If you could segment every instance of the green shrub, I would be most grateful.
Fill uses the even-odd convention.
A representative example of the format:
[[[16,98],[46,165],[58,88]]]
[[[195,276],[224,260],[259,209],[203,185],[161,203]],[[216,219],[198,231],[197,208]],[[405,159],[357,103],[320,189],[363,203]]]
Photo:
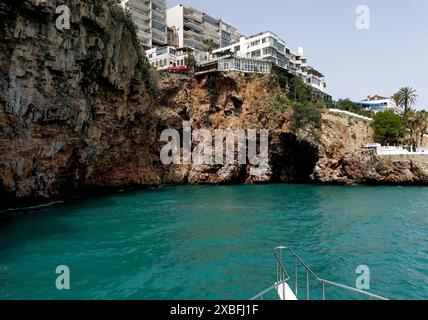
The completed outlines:
[[[328,108],[333,108],[333,101],[324,97],[323,99],[324,103],[324,105]]]
[[[374,117],[374,122],[373,120],[372,126],[374,130],[375,138],[376,142],[384,144],[396,144],[400,142],[404,138],[406,134],[406,127],[405,122],[402,116],[395,114],[391,109],[386,111],[377,113]]]
[[[270,110],[272,114],[283,113],[288,109],[288,107],[292,105],[291,101],[289,99],[286,95],[277,95],[272,101],[271,103]]]
[[[309,87],[305,84],[301,78],[297,77],[293,77],[289,82],[289,94],[290,98],[294,101],[303,102],[310,101],[311,99],[311,92]]]
[[[36,84],[35,86],[35,88],[40,94],[44,95],[46,91],[46,90],[45,86],[39,83],[40,84]]]
[[[319,129],[322,125],[322,118],[321,111],[317,108],[315,104],[308,102],[300,103],[302,102],[294,103],[293,108],[294,112],[291,118],[291,126],[293,130],[303,129],[306,130]]]
[[[341,99],[333,106],[334,108],[342,110],[347,111],[360,115],[372,118],[374,114],[373,112],[365,110],[358,105],[353,102],[349,99]]]
[[[8,28],[13,29],[15,29],[17,25],[17,21],[13,19],[6,19],[5,22],[8,27]]]
[[[273,66],[273,70],[274,72],[277,76],[281,89],[283,89],[283,90],[287,88],[289,83],[289,78],[286,71],[274,64]]]
[[[123,10],[120,6],[111,6],[112,17],[117,21],[124,24],[129,31],[131,35],[132,41],[137,53],[138,59],[138,68],[142,75],[142,79],[148,92],[153,96],[157,96],[157,88],[155,82],[154,82],[150,73],[151,67],[148,59],[144,52],[141,42],[137,35],[138,35],[138,27],[133,23],[131,12]]]

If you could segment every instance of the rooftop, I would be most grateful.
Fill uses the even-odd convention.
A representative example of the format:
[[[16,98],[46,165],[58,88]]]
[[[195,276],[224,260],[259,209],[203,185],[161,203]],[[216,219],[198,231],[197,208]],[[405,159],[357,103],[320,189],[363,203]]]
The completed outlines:
[[[375,101],[384,100],[388,100],[389,98],[381,96],[377,94],[372,94],[374,95],[369,95],[366,97],[367,98],[361,101]]]

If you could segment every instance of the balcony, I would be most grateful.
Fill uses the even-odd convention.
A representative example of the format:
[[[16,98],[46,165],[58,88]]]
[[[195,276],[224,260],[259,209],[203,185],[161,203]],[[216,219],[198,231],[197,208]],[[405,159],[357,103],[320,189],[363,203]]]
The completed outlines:
[[[163,10],[166,10],[166,1],[164,0],[152,0],[152,5],[157,6],[159,8]]]
[[[186,39],[184,42],[184,46],[187,47],[198,49],[204,51],[204,47],[202,43],[193,39]]]
[[[166,44],[167,42],[167,37],[165,36],[158,35],[154,33],[152,35],[152,41],[160,44]]]
[[[189,41],[194,42],[203,47],[204,46],[203,43],[204,39],[202,38],[204,37],[196,36],[193,34],[186,34],[184,38],[185,41]]]
[[[152,27],[154,27],[160,30],[161,30],[166,33],[167,31],[166,21],[165,20],[161,21],[160,22],[158,18],[154,19],[152,19]]]
[[[152,12],[152,16],[155,17],[156,17],[162,20],[166,20],[166,14],[165,10],[162,10],[162,11],[158,9],[153,8]]]
[[[142,13],[149,14],[151,10],[150,3],[149,1],[143,2],[137,1],[132,1],[129,5],[130,10],[131,8],[131,12],[134,8],[137,11],[141,11]]]
[[[132,15],[132,18],[134,22],[139,28],[139,29],[150,28],[150,19],[146,17],[137,15]]]
[[[204,23],[203,22],[202,15],[202,13],[198,13],[195,11],[193,11],[185,10],[184,14],[184,18],[186,18],[190,20],[194,20],[200,24]]]
[[[165,27],[165,31],[161,30],[160,29],[153,26],[152,27],[152,33],[155,34],[163,36],[166,36],[167,34],[166,29]]]
[[[151,34],[145,31],[139,31],[138,34],[138,38],[142,40],[144,42],[145,40],[149,40],[151,38]]]
[[[192,29],[199,33],[203,34],[203,28],[202,24],[196,22],[192,20],[186,19],[185,17],[184,22],[184,26],[190,29]]]

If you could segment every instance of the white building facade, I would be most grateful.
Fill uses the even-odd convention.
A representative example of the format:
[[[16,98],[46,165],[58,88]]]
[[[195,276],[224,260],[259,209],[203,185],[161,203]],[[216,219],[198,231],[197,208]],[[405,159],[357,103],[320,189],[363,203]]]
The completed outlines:
[[[144,48],[146,49],[154,47],[159,47],[167,45],[167,33],[166,0],[130,0],[121,2],[125,8],[130,11],[132,18],[138,29],[138,36]]]
[[[247,58],[233,57],[225,57],[218,60],[218,71],[233,71],[249,73],[253,73],[268,74],[272,72],[272,63],[268,61],[264,60],[251,59]]]
[[[167,23],[168,27],[173,27],[178,31],[179,43],[179,47],[187,47],[202,51],[206,51],[205,40],[212,39],[214,48],[218,48],[229,45],[235,42],[239,39],[240,35],[235,27],[230,24],[225,22],[199,10],[189,6],[178,5],[167,10]]]
[[[213,58],[219,58],[223,56],[231,55],[242,58],[263,60],[268,61],[296,76],[300,77],[304,82],[324,93],[326,85],[324,77],[321,73],[308,65],[308,61],[303,52],[301,47],[296,54],[287,47],[286,43],[275,34],[271,32],[263,32],[247,38],[242,36],[238,42],[225,47],[220,48],[213,51]]]
[[[371,111],[376,113],[388,110],[391,110],[399,114],[400,110],[400,109],[396,104],[393,99],[381,96],[377,94],[371,94],[373,95],[368,95],[367,98],[357,103],[360,106],[366,110]]]
[[[146,50],[146,54],[152,67],[157,70],[165,70],[171,67],[175,67],[186,66],[186,60],[188,57],[189,52],[185,50],[178,49],[170,46],[154,48]]]

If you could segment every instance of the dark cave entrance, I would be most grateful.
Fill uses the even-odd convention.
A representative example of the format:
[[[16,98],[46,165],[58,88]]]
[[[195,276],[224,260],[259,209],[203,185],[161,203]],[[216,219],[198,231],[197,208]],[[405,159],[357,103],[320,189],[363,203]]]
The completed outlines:
[[[279,136],[273,143],[275,148],[271,148],[275,151],[271,154],[271,158],[273,170],[272,182],[308,183],[312,182],[311,176],[317,163],[319,160],[319,152],[318,147],[305,140],[299,140],[294,134],[288,133]]]

